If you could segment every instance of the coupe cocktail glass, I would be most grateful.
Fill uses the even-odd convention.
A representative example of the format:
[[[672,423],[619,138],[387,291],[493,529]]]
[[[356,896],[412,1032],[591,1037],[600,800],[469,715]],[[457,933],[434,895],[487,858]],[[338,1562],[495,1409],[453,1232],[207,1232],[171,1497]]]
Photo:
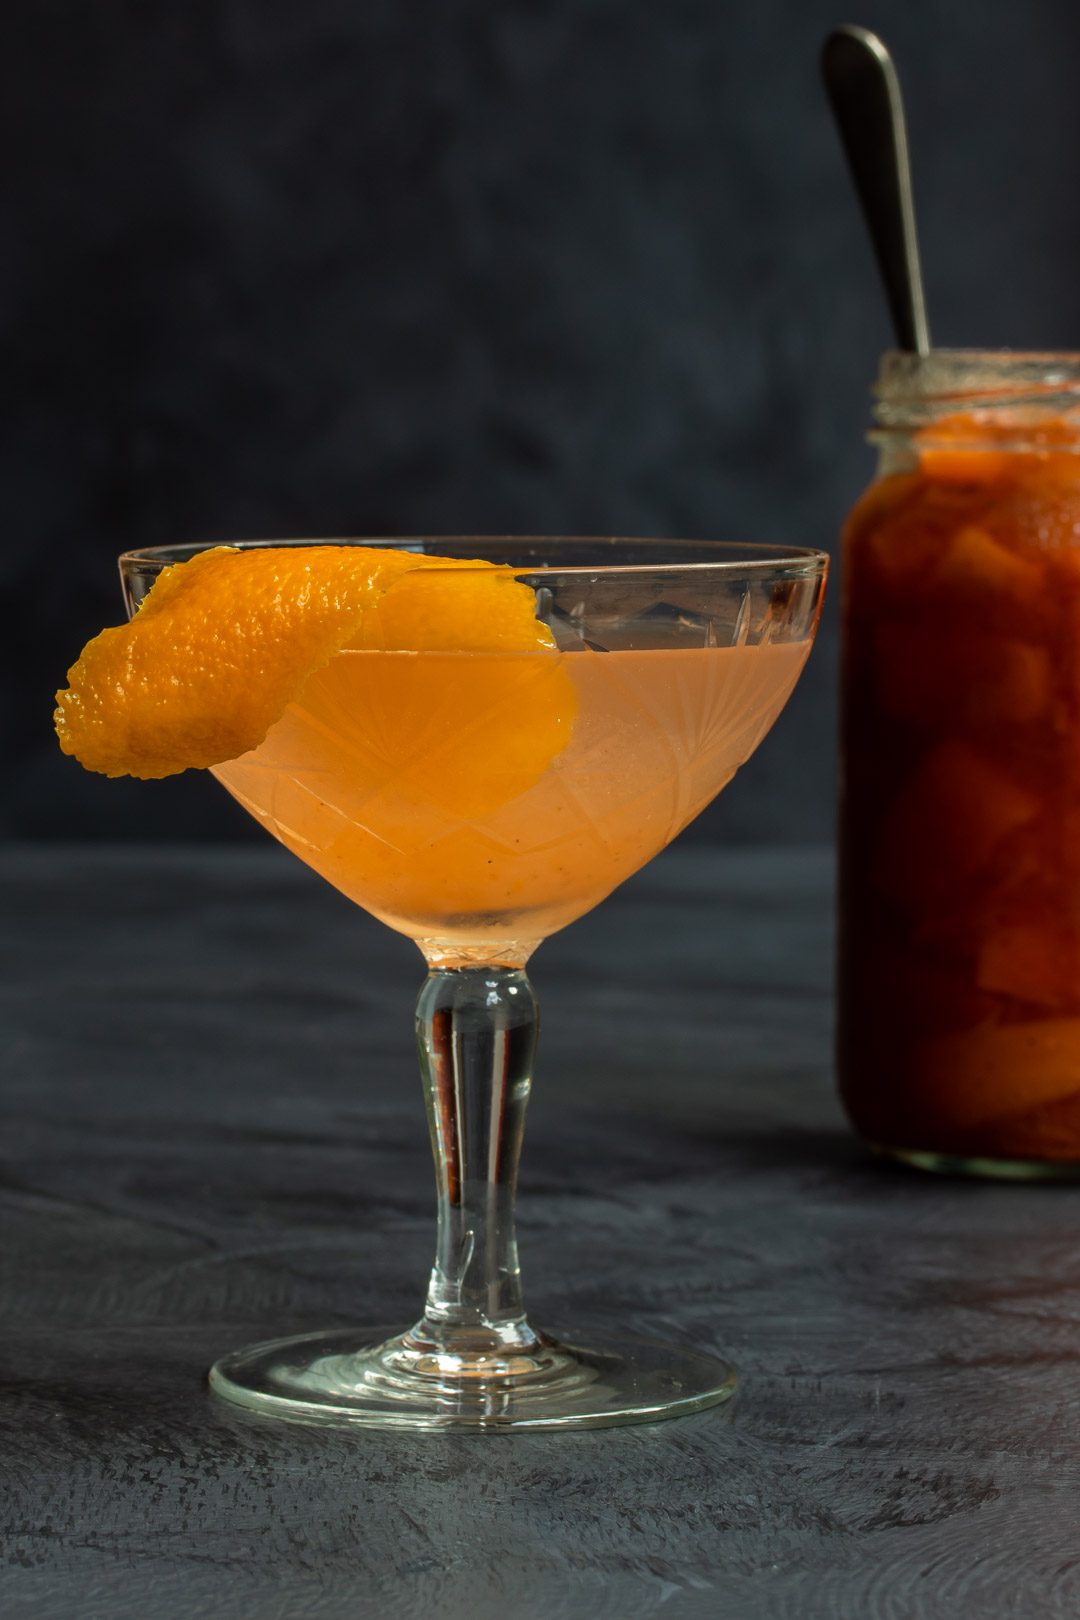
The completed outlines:
[[[718,544],[712,542],[460,538],[350,542],[506,565],[532,592],[557,649],[528,652],[342,651],[313,676],[257,749],[214,770],[220,782],[279,840],[358,904],[417,943],[430,968],[418,1001],[416,1026],[436,1170],[438,1242],[424,1314],[413,1328],[390,1337],[342,1329],[265,1343],[225,1356],[210,1372],[216,1393],[264,1415],[386,1427],[559,1428],[646,1420],[711,1405],[731,1394],[736,1377],[729,1365],[691,1345],[635,1342],[583,1347],[554,1341],[532,1327],[525,1315],[513,1225],[515,1187],[537,1030],[537,1005],[524,968],[538,943],[586,912],[667,844],[727,783],[769,729],[798,679],[815,632],[828,562],[822,552]],[[162,570],[201,548],[181,546],[126,553],[120,568],[130,613]],[[433,591],[450,573],[433,567],[409,577]],[[548,738],[537,765],[537,729]]]

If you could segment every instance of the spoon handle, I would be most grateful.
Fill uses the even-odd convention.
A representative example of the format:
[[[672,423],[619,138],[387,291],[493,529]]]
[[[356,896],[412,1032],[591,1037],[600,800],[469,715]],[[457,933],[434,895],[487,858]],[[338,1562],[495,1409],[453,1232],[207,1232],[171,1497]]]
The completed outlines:
[[[849,24],[829,34],[822,52],[823,77],[883,279],[899,349],[928,354],[930,341],[918,249],[905,121],[898,75],[888,51],[876,34]]]

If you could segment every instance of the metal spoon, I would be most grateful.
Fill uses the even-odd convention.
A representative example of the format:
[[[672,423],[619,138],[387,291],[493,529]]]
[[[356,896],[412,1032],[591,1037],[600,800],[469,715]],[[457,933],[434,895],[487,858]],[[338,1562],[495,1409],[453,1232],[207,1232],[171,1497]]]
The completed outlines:
[[[846,25],[829,34],[822,51],[823,78],[879,264],[899,348],[926,356],[930,343],[919,257],[904,112],[898,76],[888,50],[876,35],[858,26]]]

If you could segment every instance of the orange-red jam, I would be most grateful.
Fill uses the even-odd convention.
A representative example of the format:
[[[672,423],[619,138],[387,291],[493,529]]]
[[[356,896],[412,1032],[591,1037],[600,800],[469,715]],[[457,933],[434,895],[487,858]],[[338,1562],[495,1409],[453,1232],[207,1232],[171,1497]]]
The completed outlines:
[[[852,512],[844,534],[844,645],[839,1055],[843,1101],[858,1131],[877,1146],[904,1153],[1010,1160],[1080,1161],[1080,420],[997,406],[948,416],[912,433],[903,467],[875,481]]]

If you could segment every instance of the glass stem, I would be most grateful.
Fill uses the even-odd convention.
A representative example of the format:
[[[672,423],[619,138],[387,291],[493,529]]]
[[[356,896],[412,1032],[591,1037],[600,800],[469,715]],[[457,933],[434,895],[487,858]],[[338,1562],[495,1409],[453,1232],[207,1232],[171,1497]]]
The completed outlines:
[[[407,1337],[414,1348],[454,1357],[481,1358],[532,1351],[540,1341],[525,1319],[514,1226],[516,1182],[538,1030],[538,1006],[525,971],[506,967],[463,967],[431,971],[418,997],[416,1027],[436,1173],[438,1204],[437,1247],[424,1316]]]

